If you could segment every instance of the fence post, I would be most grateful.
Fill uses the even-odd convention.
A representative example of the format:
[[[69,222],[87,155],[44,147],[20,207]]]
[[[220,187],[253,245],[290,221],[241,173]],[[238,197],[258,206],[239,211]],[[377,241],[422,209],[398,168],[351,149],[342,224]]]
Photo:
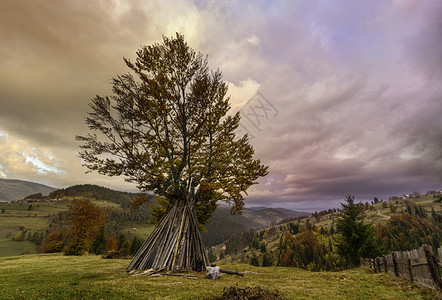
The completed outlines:
[[[392,254],[388,254],[387,256],[386,254],[387,268],[387,272],[392,275],[398,276],[397,266],[396,263],[395,256]]]
[[[376,273],[377,273],[381,272],[380,263],[380,257],[376,257],[375,260],[375,265]]]
[[[395,255],[392,254],[393,265],[394,267],[394,272],[395,276],[399,276],[398,266]]]
[[[404,253],[407,253],[407,268],[410,278],[411,282],[414,282],[413,277],[412,269],[411,264],[410,252],[408,251],[404,251]]]
[[[432,248],[432,247],[427,245],[423,245],[422,247],[425,253],[428,264],[429,269],[435,285],[437,289],[442,290],[442,283],[438,268],[437,262],[433,253]]]
[[[360,261],[366,266],[369,265],[376,274],[384,271],[391,274],[405,278],[411,281],[437,290],[442,291],[442,277],[440,273],[437,258],[437,254],[433,251],[432,247],[424,244],[420,248],[409,251],[396,251],[388,255],[380,256],[373,259],[364,259]],[[437,250],[439,257],[442,261],[442,246]],[[439,261],[439,265],[442,266],[442,265]]]

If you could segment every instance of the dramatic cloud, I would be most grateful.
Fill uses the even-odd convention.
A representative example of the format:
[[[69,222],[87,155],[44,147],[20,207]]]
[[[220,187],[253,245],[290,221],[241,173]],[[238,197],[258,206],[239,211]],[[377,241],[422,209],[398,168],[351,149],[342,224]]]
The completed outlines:
[[[78,183],[89,182],[122,189],[135,189],[120,178],[109,178],[93,174],[85,174],[77,155],[78,145],[74,135],[85,133],[84,119],[91,97],[110,93],[110,77],[127,72],[122,57],[133,59],[139,46],[161,41],[161,35],[172,36],[176,32],[182,32],[193,48],[209,55],[210,67],[220,69],[229,85],[233,111],[243,110],[242,130],[252,134],[257,157],[270,166],[268,176],[250,190],[248,205],[283,206],[296,209],[315,210],[337,206],[348,193],[363,201],[418,191],[442,188],[442,2],[437,0],[371,1],[253,1],[194,1],[5,1],[0,2],[0,177],[37,181],[60,187]],[[262,119],[248,114],[251,104]],[[261,97],[248,102],[259,90]]]

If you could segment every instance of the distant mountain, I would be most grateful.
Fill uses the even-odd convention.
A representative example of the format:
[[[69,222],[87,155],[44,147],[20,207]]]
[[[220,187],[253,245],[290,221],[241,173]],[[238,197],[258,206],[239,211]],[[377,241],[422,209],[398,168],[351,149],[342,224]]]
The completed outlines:
[[[283,208],[277,208],[255,207],[245,208],[243,212],[243,216],[252,220],[257,223],[261,224],[261,227],[265,227],[269,226],[273,223],[276,223],[282,220],[292,218],[304,216],[310,216],[310,213],[304,212],[295,211]]]
[[[310,216],[310,213],[294,211],[288,209],[280,208],[252,207],[243,209],[242,215],[231,215],[230,211],[230,207],[226,206],[220,205],[213,214],[208,224],[206,224],[207,233],[203,233],[202,236],[203,241],[206,246],[211,246],[219,244],[223,242],[233,234],[239,234],[250,229],[256,229],[270,226],[272,223],[276,223],[282,220],[302,216]]]
[[[255,222],[252,218],[248,218],[242,215],[232,215],[230,212],[230,208],[225,206],[219,206],[212,215],[210,219],[208,224],[205,225],[207,232],[202,234],[202,238],[205,246],[211,246],[219,244],[226,240],[230,235],[235,234],[239,234],[249,229],[255,229],[263,227],[262,224]]]
[[[44,195],[48,195],[52,191],[56,190],[55,188],[40,184],[32,182],[20,180],[12,179],[0,179],[0,202],[9,202],[15,200],[19,200],[31,194],[40,193]]]

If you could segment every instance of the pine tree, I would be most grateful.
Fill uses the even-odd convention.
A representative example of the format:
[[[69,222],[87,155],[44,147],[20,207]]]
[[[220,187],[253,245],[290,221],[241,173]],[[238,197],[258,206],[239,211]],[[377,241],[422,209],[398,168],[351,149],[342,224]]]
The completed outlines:
[[[272,255],[268,252],[264,253],[262,264],[262,267],[266,267],[274,265],[273,264],[273,259]]]
[[[104,225],[100,229],[100,231],[96,238],[91,247],[91,253],[98,254],[103,254],[105,249],[106,241]]]
[[[212,263],[216,261],[216,257],[213,252],[211,248],[208,253],[208,258],[210,263]]]
[[[359,266],[360,262],[360,257],[370,257],[377,254],[378,243],[374,234],[374,229],[372,225],[366,224],[368,225],[363,224],[363,217],[360,216],[360,210],[354,202],[354,196],[349,195],[345,198],[346,204],[341,204],[343,208],[343,216],[337,220],[337,231],[338,235],[336,244],[339,255],[346,260],[349,267]]]
[[[259,261],[258,257],[257,257],[255,252],[253,252],[250,262],[251,265],[255,266],[259,266],[260,264],[259,265]]]
[[[267,243],[263,242],[261,243],[259,248],[260,248],[261,253],[265,253],[267,251],[266,244]]]
[[[138,236],[135,236],[132,241],[131,245],[130,252],[131,255],[135,255],[136,253],[142,245],[142,241],[138,238],[136,237]]]

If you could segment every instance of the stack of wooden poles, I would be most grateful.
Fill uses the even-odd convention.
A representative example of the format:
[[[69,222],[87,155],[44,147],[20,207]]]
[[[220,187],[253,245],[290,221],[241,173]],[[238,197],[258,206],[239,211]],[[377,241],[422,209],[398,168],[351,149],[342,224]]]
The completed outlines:
[[[142,270],[166,268],[173,271],[182,270],[197,270],[210,264],[202,242],[198,227],[197,219],[192,205],[185,201],[176,201],[174,205],[169,209],[157,225],[151,234],[134,257],[130,264],[127,266],[127,270]]]

